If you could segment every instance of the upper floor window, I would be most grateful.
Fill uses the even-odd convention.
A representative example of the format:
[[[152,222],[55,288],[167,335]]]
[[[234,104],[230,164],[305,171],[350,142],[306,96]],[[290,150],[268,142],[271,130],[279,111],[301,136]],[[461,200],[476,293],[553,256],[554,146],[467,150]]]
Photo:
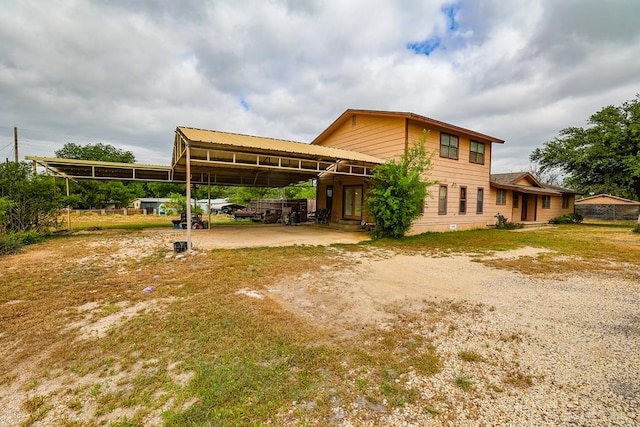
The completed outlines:
[[[499,205],[506,205],[507,193],[507,191],[503,189],[499,189],[497,190],[496,199],[496,204]]]
[[[470,162],[484,165],[485,161],[485,144],[480,142],[470,141]]]
[[[458,159],[459,138],[457,136],[441,133],[440,136],[440,156],[443,157],[453,159]]]
[[[542,198],[542,208],[547,209],[549,209],[550,208],[551,196],[547,195],[543,195]]]

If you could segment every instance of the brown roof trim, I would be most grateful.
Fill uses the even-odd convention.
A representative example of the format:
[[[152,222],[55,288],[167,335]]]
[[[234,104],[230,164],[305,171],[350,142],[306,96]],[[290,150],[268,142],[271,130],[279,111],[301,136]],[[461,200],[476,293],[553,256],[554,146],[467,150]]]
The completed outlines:
[[[504,143],[504,140],[444,122],[427,117],[408,112],[399,112],[370,110],[348,109],[340,116],[328,127],[310,143],[316,145],[321,142],[337,128],[354,115],[362,115],[403,118],[416,121],[424,124],[437,126],[455,132],[461,133],[487,142],[498,143]]]

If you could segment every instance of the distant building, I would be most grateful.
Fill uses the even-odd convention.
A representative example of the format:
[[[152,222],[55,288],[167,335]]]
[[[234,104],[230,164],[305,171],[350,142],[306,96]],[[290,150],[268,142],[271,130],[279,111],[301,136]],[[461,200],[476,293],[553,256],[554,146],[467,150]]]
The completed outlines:
[[[640,202],[635,201],[607,194],[599,194],[580,199],[575,201],[575,211],[587,219],[618,220],[634,220],[638,218],[640,214]]]
[[[175,210],[169,209],[172,212],[167,212],[168,210],[164,205],[172,200],[169,198],[138,198],[133,200],[132,205],[134,209],[141,209],[146,210],[146,214],[152,214],[154,213],[163,215],[169,213],[174,213]]]

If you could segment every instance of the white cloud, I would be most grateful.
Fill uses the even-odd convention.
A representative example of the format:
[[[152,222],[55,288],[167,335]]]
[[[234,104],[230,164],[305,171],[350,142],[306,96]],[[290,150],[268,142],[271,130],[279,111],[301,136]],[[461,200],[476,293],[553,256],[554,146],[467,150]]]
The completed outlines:
[[[588,116],[606,105],[623,103],[640,91],[640,29],[634,19],[640,14],[640,4],[632,0],[611,2],[566,0],[510,1],[406,1],[400,2],[342,1],[191,1],[186,2],[68,1],[45,7],[38,0],[4,1],[0,53],[1,126],[0,150],[12,139],[12,126],[18,126],[25,145],[20,154],[51,155],[66,142],[85,143],[104,142],[133,151],[142,163],[169,163],[175,126],[182,125],[306,141],[310,141],[348,107],[409,111],[506,139],[493,153],[495,172],[528,168],[528,154],[567,126],[583,126]],[[407,49],[408,43],[438,39],[438,47],[426,57]],[[0,153],[8,158],[10,147]]]

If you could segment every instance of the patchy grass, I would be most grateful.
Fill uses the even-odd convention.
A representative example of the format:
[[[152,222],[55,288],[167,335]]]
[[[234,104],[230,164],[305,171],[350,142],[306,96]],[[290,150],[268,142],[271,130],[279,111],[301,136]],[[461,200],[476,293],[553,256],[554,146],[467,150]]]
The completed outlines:
[[[456,386],[464,391],[470,391],[473,386],[473,381],[470,376],[466,375],[462,370],[454,375],[454,383]]]
[[[217,250],[179,260],[158,249],[139,259],[111,258],[114,239],[135,239],[135,234],[125,231],[117,235],[66,235],[27,247],[22,254],[0,257],[0,388],[19,388],[28,423],[51,421],[55,401],[59,425],[139,425],[147,422],[170,425],[227,425],[336,424],[334,414],[363,400],[378,412],[413,404],[436,416],[441,411],[409,382],[410,375],[427,377],[443,371],[444,362],[430,341],[414,329],[418,321],[435,323],[468,308],[447,301],[422,313],[422,319],[406,317],[382,330],[365,328],[354,338],[339,337],[284,309],[271,298],[258,299],[236,293],[242,289],[264,290],[292,275],[339,267],[350,262],[337,256],[334,248],[300,247]],[[354,253],[375,246],[410,253],[475,253],[482,254],[530,246],[549,249],[554,252],[517,260],[484,258],[479,262],[532,274],[612,270],[638,274],[640,262],[639,236],[629,233],[628,226],[581,225],[517,232],[490,230],[421,235],[396,241],[384,240],[345,248]],[[529,387],[534,378],[514,371],[503,378],[503,386]],[[473,380],[462,372],[454,374],[453,383],[463,391],[473,388]],[[466,349],[456,355],[465,362],[483,361],[479,353]],[[101,339],[86,328],[106,321]],[[506,342],[518,343],[521,339],[516,333],[497,338]],[[76,416],[85,416],[86,422],[76,423]],[[141,291],[152,284],[154,292]],[[125,315],[134,307],[135,315]]]
[[[478,259],[482,263],[499,268],[517,271],[527,274],[548,274],[581,273],[609,271],[621,272],[630,278],[640,280],[640,270],[628,268],[639,265],[640,241],[638,234],[631,233],[627,223],[613,224],[572,224],[536,229],[515,231],[486,229],[447,233],[427,233],[398,240],[384,239],[363,243],[368,245],[405,251],[409,253],[424,252],[439,254],[469,253],[486,254],[526,247],[543,248],[553,251],[534,257],[511,259]]]
[[[484,361],[484,358],[479,354],[473,351],[471,351],[463,350],[458,353],[458,357],[462,360],[468,362],[479,362]]]

